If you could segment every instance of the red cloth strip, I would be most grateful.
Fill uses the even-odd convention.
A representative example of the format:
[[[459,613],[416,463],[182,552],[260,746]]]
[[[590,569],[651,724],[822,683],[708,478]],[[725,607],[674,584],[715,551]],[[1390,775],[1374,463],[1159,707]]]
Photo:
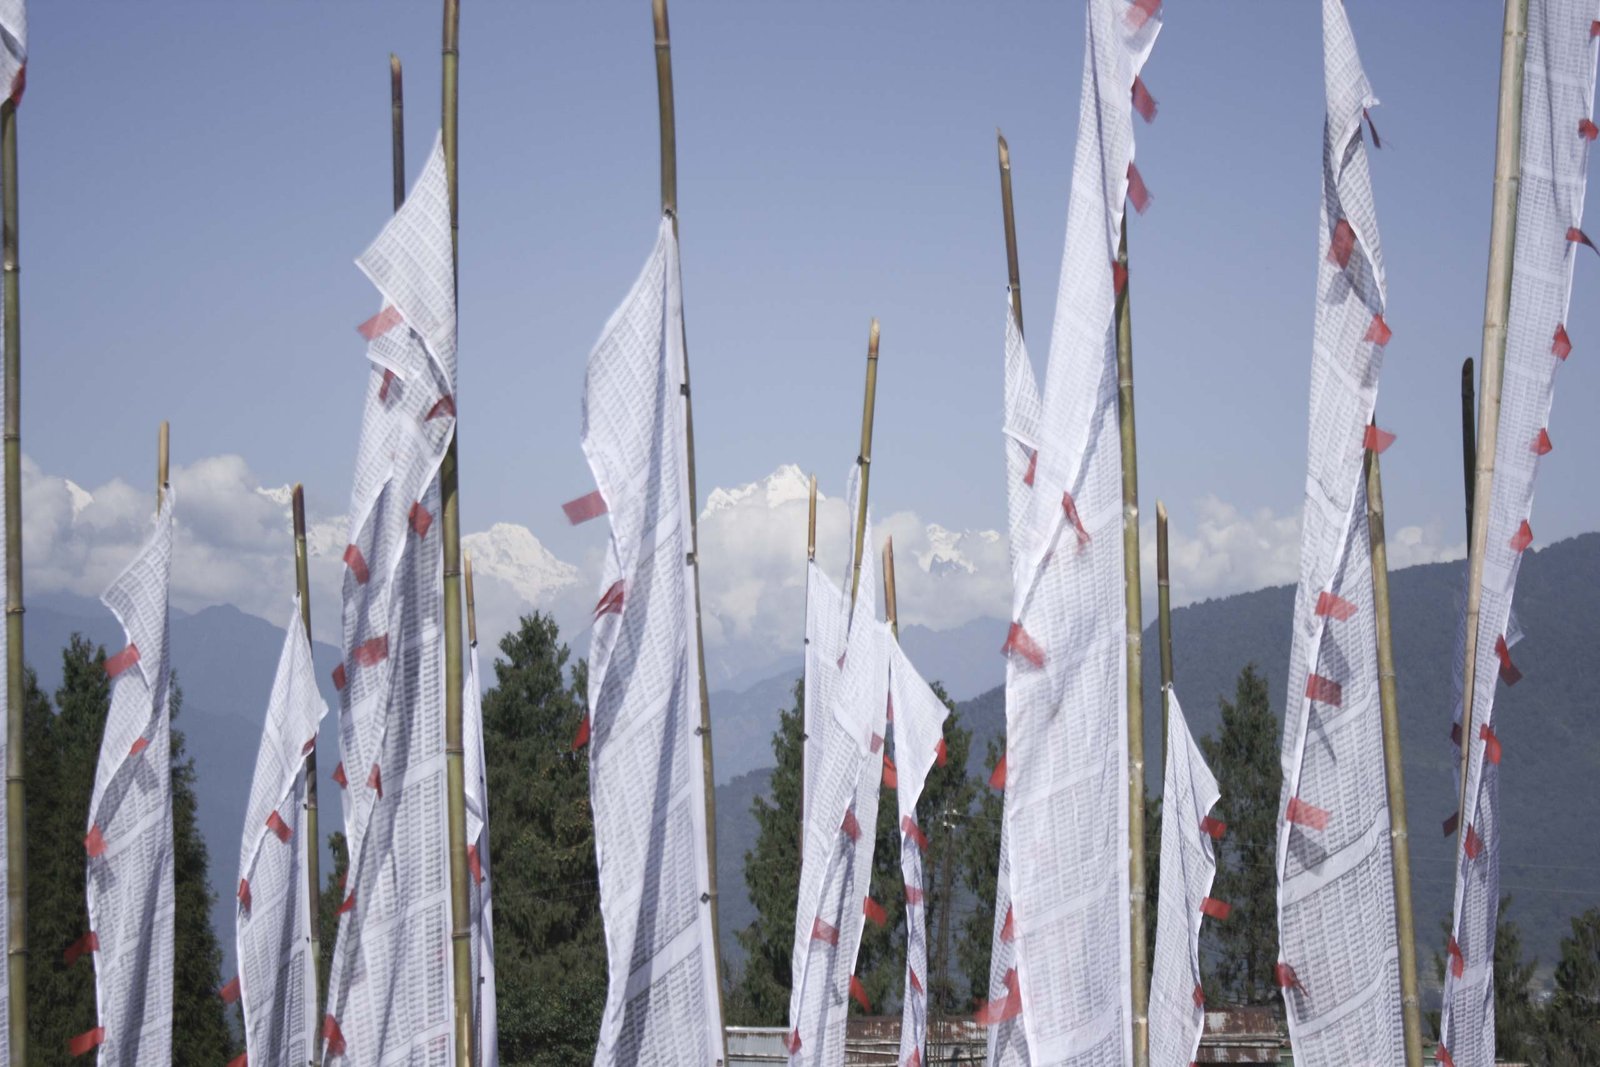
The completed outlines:
[[[98,857],[104,854],[107,846],[101,830],[97,825],[93,825],[84,839],[84,845],[87,855],[91,858]]]
[[[332,773],[333,780],[342,788],[348,788],[348,780],[344,768],[344,764],[339,762]]]
[[[332,680],[336,690],[341,692],[347,686],[347,673],[344,664],[341,663],[335,667],[332,673]]]
[[[852,841],[858,841],[861,830],[853,806],[846,811],[842,820],[840,829]]]
[[[594,609],[593,615],[597,619],[607,614],[621,614],[624,600],[624,583],[622,579],[618,579],[604,593]]]
[[[1023,479],[1024,484],[1031,487],[1035,484],[1035,480],[1038,457],[1038,450],[1031,451],[1029,465]]]
[[[1331,592],[1323,591],[1319,595],[1315,610],[1317,616],[1328,617],[1338,621],[1348,621],[1355,613],[1357,609],[1355,604]]]
[[[248,1052],[239,1055],[229,1062],[227,1067],[248,1067]]]
[[[15,106],[20,106],[26,88],[26,64],[24,63],[15,74],[11,85],[9,98]]]
[[[1275,976],[1276,984],[1282,989],[1296,989],[1303,993],[1305,992],[1304,986],[1300,981],[1293,967],[1289,964],[1280,962],[1275,966]]]
[[[1443,823],[1443,835],[1447,837],[1454,835],[1459,824],[1459,810],[1447,818]]]
[[[884,907],[867,895],[863,900],[862,908],[864,916],[875,925],[881,928],[887,925],[887,913]]]
[[[387,400],[390,386],[396,377],[391,369],[384,368],[378,395],[380,402],[386,402]]]
[[[1013,622],[1010,626],[1007,638],[1001,650],[1003,654],[1017,653],[1035,667],[1040,669],[1044,664],[1044,653],[1019,622]]]
[[[1553,449],[1553,444],[1549,435],[1547,429],[1541,428],[1536,437],[1532,446],[1532,451],[1537,455],[1543,456],[1549,454]]]
[[[1149,91],[1141,77],[1135,76],[1132,88],[1132,106],[1147,124],[1153,122],[1158,112],[1158,103]]]
[[[241,879],[237,893],[237,899],[245,911],[251,910],[252,901],[252,897],[248,879]]]
[[[589,715],[585,714],[580,722],[572,743],[572,751],[578,751],[588,744],[591,736],[591,724]]]
[[[1140,29],[1152,18],[1156,16],[1162,5],[1162,0],[1133,0],[1125,16],[1129,27],[1134,30]]]
[[[814,919],[811,935],[811,940],[822,941],[831,945],[837,945],[839,938],[838,930],[818,917]]]
[[[1435,1055],[1438,1067],[1456,1067],[1451,1055],[1446,1047],[1441,1045],[1437,1047]],[[1600,21],[1595,24],[1600,26]]]
[[[309,755],[315,748],[317,738],[314,734],[303,746],[302,751],[302,755]]]
[[[850,995],[861,1008],[864,1013],[870,1014],[872,1010],[870,1001],[863,985],[857,976],[851,975],[849,985]]]
[[[368,787],[376,791],[379,800],[383,799],[383,788],[380,764],[374,763],[371,768],[367,782]]]
[[[468,865],[475,884],[481,885],[483,881],[483,873],[478,845],[468,845],[467,853]]]
[[[1516,533],[1510,540],[1510,547],[1515,551],[1520,553],[1531,545],[1533,538],[1533,533],[1530,525],[1525,518],[1521,523]]]
[[[1501,762],[1502,752],[1501,743],[1491,726],[1486,724],[1480,727],[1480,737],[1484,742],[1484,758],[1489,762],[1497,765]]]
[[[1335,707],[1342,707],[1342,686],[1337,682],[1316,674],[1309,674],[1305,691],[1308,699]]]
[[[348,544],[342,559],[351,572],[358,584],[364,585],[369,581],[370,574],[368,566],[360,549],[355,544]]]
[[[1016,969],[1012,968],[1006,972],[1004,979],[1007,992],[1004,998],[1000,1000],[991,999],[981,1006],[975,1016],[975,1021],[982,1025],[989,1026],[997,1025],[1020,1015],[1022,1010],[1019,984]]]
[[[1563,361],[1567,359],[1571,352],[1573,347],[1568,334],[1563,324],[1558,324],[1555,330],[1551,352]]]
[[[907,905],[920,905],[924,903],[925,899],[925,893],[922,888],[908,884],[904,885],[904,893]]]
[[[68,1048],[69,1055],[76,1057],[97,1047],[104,1042],[105,1035],[104,1027],[97,1027],[69,1039]]]
[[[1202,986],[1200,984],[1196,984],[1193,989],[1192,994],[1192,999],[1195,1006],[1203,1010],[1205,1005],[1205,998]]]
[[[1500,662],[1499,676],[1509,686],[1514,685],[1522,679],[1522,674],[1513,662],[1505,636],[1501,635],[1496,639],[1495,652]]]
[[[1126,287],[1128,280],[1128,266],[1119,262],[1112,263],[1114,295],[1120,296]]]
[[[1231,904],[1208,896],[1202,899],[1199,910],[1205,915],[1219,921],[1224,921],[1228,919],[1231,913]]]
[[[1347,268],[1355,243],[1355,233],[1346,219],[1342,218],[1337,222],[1331,241],[1327,259],[1343,269]]]
[[[1461,738],[1461,724],[1458,722],[1453,722],[1450,731],[1450,738],[1452,745],[1459,747]]]
[[[1007,778],[1007,755],[1002,753],[988,780],[988,784],[991,788],[1002,791],[1005,789]]]
[[[369,341],[373,340],[386,333],[400,323],[404,319],[396,306],[392,305],[385,305],[377,314],[360,324],[357,329],[361,336]]]
[[[272,811],[266,821],[267,828],[273,832],[281,842],[288,842],[292,834],[292,830],[282,818],[277,811]]]
[[[946,741],[942,736],[936,748],[936,766],[943,767],[947,765],[948,761],[948,750]]]
[[[1200,829],[1215,840],[1219,840],[1225,835],[1227,827],[1225,822],[1208,815],[1200,820]]]
[[[1473,825],[1469,823],[1467,827],[1463,847],[1468,859],[1475,860],[1482,851],[1482,842]]]
[[[370,667],[386,659],[389,653],[389,643],[387,634],[370,639],[357,646],[352,653],[352,658],[358,666]]]
[[[563,510],[570,524],[576,525],[594,518],[607,512],[608,507],[599,489],[562,505]]]
[[[1600,253],[1600,248],[1597,248],[1593,241],[1588,237],[1584,231],[1577,227],[1569,227],[1566,233],[1566,241],[1573,243],[1580,243]]]
[[[433,515],[419,502],[414,502],[410,510],[408,517],[409,524],[419,538],[425,538],[433,521]]]
[[[883,736],[874,732],[870,737],[869,746],[869,751],[874,754],[879,752],[883,749],[884,740]]]
[[[64,953],[64,964],[71,967],[81,956],[98,950],[100,946],[96,932],[90,931],[68,946]]]
[[[1083,524],[1074,500],[1069,492],[1064,492],[1062,506],[1068,521],[1075,529],[1080,549],[1090,543],[1091,537]]]
[[[1330,812],[1303,801],[1297,797],[1291,797],[1288,804],[1286,816],[1287,821],[1319,831],[1325,830],[1329,820]]]
[[[1582,118],[1578,124],[1578,133],[1585,141],[1594,142],[1600,135],[1600,129],[1590,118]]]
[[[797,1029],[795,1029],[784,1039],[784,1045],[787,1051],[792,1055],[797,1054],[803,1045]]]
[[[905,1062],[904,1067],[922,1067],[920,1049],[914,1046],[910,1054]],[[912,978],[915,979],[915,973],[912,971]],[[920,993],[920,985],[918,990]]]
[[[916,843],[919,849],[925,852],[928,847],[928,839],[925,834],[910,815],[904,815],[901,821],[902,832]]]
[[[1012,943],[1015,939],[1015,931],[1014,910],[1013,906],[1009,906],[1001,928],[1000,937],[1003,943]]]
[[[1600,36],[1600,20],[1595,20],[1591,22],[1590,33],[1590,38],[1593,39]]]
[[[128,754],[129,758],[136,757],[146,749],[149,745],[149,739],[142,737],[135,740],[131,746]]]
[[[1447,944],[1447,952],[1450,959],[1450,969],[1453,976],[1459,978],[1463,976],[1465,967],[1464,956],[1457,940],[1454,936],[1449,936]]]
[[[1396,434],[1383,430],[1374,424],[1369,424],[1366,428],[1363,443],[1365,449],[1376,454],[1382,454],[1396,441]]]
[[[1392,337],[1392,331],[1380,313],[1374,315],[1368,330],[1364,336],[1364,341],[1374,343],[1381,347],[1388,344]]]
[[[328,1014],[324,1018],[322,1030],[326,1050],[330,1055],[340,1056],[344,1054],[346,1046],[344,1036],[334,1015]]]
[[[908,967],[908,975],[910,986],[916,993],[920,994],[924,993],[924,987],[915,970]],[[915,1049],[913,1053],[915,1056]]]
[[[882,782],[885,787],[893,789],[897,787],[897,771],[893,762],[886,752],[883,756],[883,771]]]
[[[232,1004],[240,998],[240,977],[235,976],[222,986],[218,991],[218,995],[225,1004]]]
[[[127,647],[115,655],[106,659],[104,663],[105,672],[109,678],[115,679],[127,669],[140,661],[140,653],[136,644],[130,643]]]
[[[356,895],[354,891],[351,891],[346,898],[340,905],[336,914],[344,914],[353,910],[356,904]]]
[[[435,418],[445,415],[453,417],[457,414],[452,395],[444,395],[439,398],[429,410],[425,417],[425,421],[430,421]]]
[[[1128,198],[1135,209],[1141,215],[1145,213],[1153,199],[1136,165],[1130,160],[1127,170],[1127,176],[1129,183]]]

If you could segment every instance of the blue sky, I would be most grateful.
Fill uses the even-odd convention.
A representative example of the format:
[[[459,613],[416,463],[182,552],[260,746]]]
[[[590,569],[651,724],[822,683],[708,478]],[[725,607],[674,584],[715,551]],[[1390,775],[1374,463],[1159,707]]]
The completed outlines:
[[[884,323],[873,486],[876,511],[912,510],[952,528],[1001,528],[1000,374],[1004,268],[993,132],[1003,126],[1013,149],[1027,321],[1044,338],[1062,242],[1081,66],[1080,4],[695,0],[672,10],[679,125],[683,260],[702,494],[798,462],[835,491],[855,450],[868,318]],[[315,510],[337,515],[347,499],[365,370],[357,324],[375,310],[375,295],[351,262],[389,213],[387,53],[406,61],[408,169],[414,175],[438,126],[439,4],[371,0],[134,4],[87,1],[32,5],[29,87],[21,118],[25,450],[43,470],[89,485],[151,482],[155,421],[172,419],[176,463],[237,452],[267,486],[303,479]],[[1207,494],[1243,511],[1293,516],[1302,494],[1322,116],[1319,5],[1248,0],[1173,0],[1145,78],[1161,105],[1157,123],[1137,130],[1139,165],[1156,201],[1131,227],[1141,486],[1147,515],[1163,496],[1179,529]],[[467,0],[462,23],[461,443],[464,526],[522,523],[564,559],[577,559],[604,535],[603,524],[567,530],[558,504],[591,488],[577,441],[583,357],[650,248],[657,209],[656,107],[648,3]],[[1349,1],[1386,146],[1373,162],[1393,326],[1378,421],[1400,435],[1384,466],[1391,529],[1415,524],[1442,542],[1463,541],[1457,372],[1481,336],[1501,7],[1495,3]],[[1600,321],[1590,300],[1600,263],[1581,258],[1569,328],[1577,349],[1562,370],[1533,524],[1540,542],[1600,527],[1590,460],[1600,449]]]

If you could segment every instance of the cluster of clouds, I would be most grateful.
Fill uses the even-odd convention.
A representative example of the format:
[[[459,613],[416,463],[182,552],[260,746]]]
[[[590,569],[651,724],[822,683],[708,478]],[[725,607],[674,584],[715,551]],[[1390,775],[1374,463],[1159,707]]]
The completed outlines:
[[[796,467],[784,467],[757,484],[712,493],[700,518],[703,612],[711,680],[716,684],[797,657],[805,607],[808,502],[806,481]],[[182,611],[227,603],[281,625],[289,618],[294,584],[286,488],[264,486],[241,457],[223,454],[173,469],[171,478],[179,502],[171,603]],[[151,529],[154,493],[117,480],[86,490],[60,475],[46,473],[23,458],[24,534],[28,592],[97,597],[130,560]],[[875,522],[874,545],[893,538],[901,624],[948,630],[979,619],[1007,617],[1011,582],[1005,537],[992,531],[950,531],[913,511],[899,511]],[[1171,531],[1172,591],[1176,605],[1297,580],[1300,519],[1265,509],[1247,512],[1208,495],[1174,518]],[[598,582],[599,552],[575,564],[558,560],[525,526],[501,523],[463,538],[474,560],[479,627],[486,648],[534,607],[553,614],[580,655]],[[343,516],[313,516],[308,534],[315,633],[324,640],[336,640],[346,521]],[[817,504],[817,561],[827,574],[844,581],[850,538],[846,501],[823,495]],[[1448,542],[1437,528],[1408,526],[1390,532],[1391,568],[1463,557],[1465,544]],[[1154,521],[1141,537],[1148,590],[1154,594]]]

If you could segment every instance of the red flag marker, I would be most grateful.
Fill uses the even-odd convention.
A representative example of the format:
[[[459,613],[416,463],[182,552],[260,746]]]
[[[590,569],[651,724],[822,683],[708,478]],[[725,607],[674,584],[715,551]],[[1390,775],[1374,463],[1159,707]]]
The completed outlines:
[[[869,896],[865,896],[863,900],[862,910],[866,918],[882,929],[887,923],[887,914],[885,908]]]
[[[1323,591],[1319,595],[1315,610],[1317,616],[1328,617],[1338,621],[1348,621],[1355,613],[1357,609],[1355,604],[1331,592]]]
[[[1025,485],[1030,486],[1034,486],[1038,457],[1038,450],[1032,450],[1030,457],[1029,465],[1023,479]]]
[[[1337,223],[1331,241],[1327,258],[1342,269],[1346,269],[1355,244],[1355,232],[1346,219],[1341,218]]]
[[[917,844],[918,848],[925,852],[928,846],[928,840],[925,834],[910,815],[904,815],[901,821],[901,829],[904,834]]]
[[[1291,797],[1288,804],[1286,816],[1287,821],[1319,831],[1325,830],[1329,820],[1329,812],[1303,801],[1297,797]]]
[[[1450,959],[1450,967],[1452,975],[1457,978],[1463,977],[1464,971],[1464,956],[1457,940],[1454,936],[1449,936],[1447,944],[1447,952]]]
[[[408,520],[411,527],[419,538],[425,538],[433,520],[431,513],[419,502],[414,502],[409,513]]]
[[[1216,840],[1220,840],[1226,832],[1227,827],[1225,822],[1208,815],[1200,819],[1200,830]]]
[[[374,665],[386,659],[389,653],[389,637],[385,634],[368,640],[357,646],[352,653],[352,657],[357,665],[366,667]]]
[[[606,513],[608,506],[598,489],[586,495],[563,504],[562,508],[570,524],[577,525]]]
[[[919,905],[925,902],[925,894],[922,888],[908,884],[903,887],[907,905]]]
[[[1130,160],[1127,170],[1127,176],[1129,183],[1128,198],[1135,209],[1141,215],[1145,213],[1153,199],[1139,171],[1134,163]]]
[[[824,921],[819,916],[814,919],[811,935],[811,940],[820,941],[832,945],[838,945],[839,933],[837,929]]]
[[[357,326],[358,333],[365,339],[371,341],[391,330],[402,321],[402,316],[397,307],[393,305],[386,305],[378,313]]]
[[[1456,1067],[1451,1055],[1447,1048],[1442,1045],[1437,1047],[1435,1055],[1438,1067]]]
[[[141,737],[136,739],[130,747],[128,757],[132,758],[137,756],[150,746],[147,738]]]
[[[986,1026],[997,1025],[1020,1015],[1022,1010],[1019,984],[1016,971],[1014,967],[1006,972],[1004,979],[1007,994],[1000,1000],[991,999],[981,1006],[975,1016],[975,1021]]]
[[[1541,456],[1549,454],[1553,449],[1553,444],[1549,435],[1547,429],[1541,428],[1534,441],[1532,447],[1532,451],[1537,455]]]
[[[1396,435],[1383,430],[1374,424],[1369,424],[1366,428],[1363,441],[1365,449],[1376,454],[1382,454],[1396,441]]]
[[[468,865],[475,884],[481,885],[483,881],[483,872],[479,850],[477,844],[468,845],[467,853]]]
[[[104,668],[108,677],[114,679],[130,667],[139,662],[140,654],[136,644],[130,643],[127,647],[115,655],[106,659],[104,663]]]
[[[1275,968],[1275,977],[1277,985],[1282,989],[1294,988],[1303,994],[1305,990],[1294,969],[1291,965],[1279,962]]]
[[[1075,529],[1080,549],[1087,545],[1091,542],[1091,538],[1082,521],[1074,500],[1069,492],[1064,492],[1062,506],[1068,522]]]
[[[326,1052],[336,1056],[342,1056],[346,1049],[345,1039],[337,1021],[331,1014],[326,1014],[324,1020],[322,1030]]]
[[[1199,984],[1195,984],[1192,994],[1192,1000],[1197,1008],[1203,1009],[1205,1005],[1205,998],[1202,986]]]
[[[390,386],[396,377],[391,369],[384,368],[378,394],[380,402],[386,402],[388,397]]]
[[[98,825],[93,825],[84,839],[84,844],[87,855],[92,858],[103,855],[107,847],[106,842]]]
[[[1149,20],[1157,15],[1162,4],[1162,0],[1133,0],[1126,14],[1126,21],[1131,29],[1137,30],[1143,27]]]
[[[1146,85],[1139,76],[1135,76],[1132,88],[1132,106],[1147,124],[1153,122],[1158,112],[1158,103],[1150,93]]]
[[[1473,825],[1469,824],[1466,831],[1463,847],[1468,859],[1475,860],[1482,851],[1482,842]]]
[[[993,770],[987,783],[991,788],[1001,791],[1005,789],[1007,778],[1007,755],[1002,753]]]
[[[448,415],[453,418],[457,413],[452,395],[444,395],[439,398],[429,410],[425,417],[425,421],[430,421],[435,418]]]
[[[1553,354],[1563,361],[1567,359],[1571,352],[1573,347],[1568,334],[1563,324],[1558,324],[1555,331],[1551,350]]]
[[[356,904],[356,894],[352,890],[341,904],[337,910],[337,914],[344,914],[353,910]]]
[[[344,664],[341,663],[335,667],[332,673],[332,680],[336,690],[343,691],[347,684],[347,673]]]
[[[1310,674],[1307,681],[1306,695],[1310,700],[1339,708],[1342,704],[1342,686],[1337,682],[1316,674]]]
[[[1508,645],[1505,638],[1503,634],[1496,639],[1495,652],[1500,662],[1499,676],[1509,686],[1514,685],[1522,679],[1522,674],[1512,661]]]
[[[237,898],[244,910],[247,911],[251,910],[252,900],[251,892],[248,879],[241,879],[237,893]]]
[[[349,544],[344,552],[343,559],[358,584],[365,584],[369,580],[370,574],[367,564],[361,551],[355,544]]]
[[[1454,835],[1459,824],[1459,810],[1447,818],[1443,823],[1443,835],[1447,837]]]
[[[343,762],[339,762],[332,773],[333,780],[342,788],[348,788],[348,779],[345,773]]]
[[[72,966],[81,956],[100,949],[97,935],[94,931],[90,931],[71,944],[64,952],[64,961],[67,966]]]
[[[883,756],[883,776],[882,781],[884,786],[892,789],[897,788],[897,772],[894,764],[886,752]]]
[[[786,1050],[792,1055],[798,1053],[803,1045],[797,1029],[795,1029],[785,1038],[784,1043]]]
[[[869,751],[874,754],[878,753],[882,750],[884,742],[883,736],[874,732],[869,739]]]
[[[861,1008],[864,1013],[871,1014],[871,1004],[863,985],[857,977],[852,974],[849,984],[850,995]]]
[[[947,765],[948,761],[948,751],[946,741],[942,736],[936,748],[936,766],[942,767]]]
[[[1014,622],[1010,626],[1006,641],[1001,650],[1003,654],[1017,653],[1036,668],[1041,668],[1044,664],[1044,653],[1025,630],[1020,623]]]
[[[1594,142],[1600,135],[1600,129],[1590,118],[1582,118],[1578,124],[1578,133],[1585,141]]]
[[[1486,724],[1480,727],[1480,737],[1484,742],[1484,758],[1489,762],[1497,765],[1501,762],[1502,752],[1502,746],[1492,727]]]
[[[267,828],[273,832],[281,842],[288,842],[292,834],[292,830],[276,811],[272,811],[266,821]]]
[[[1600,253],[1600,248],[1597,248],[1592,240],[1588,237],[1584,231],[1577,227],[1569,227],[1566,233],[1566,240],[1570,243],[1580,243]]]
[[[908,967],[908,976],[911,987],[916,993],[920,994],[924,993],[924,988],[914,968]]]
[[[591,736],[591,728],[590,717],[586,714],[581,720],[572,743],[572,751],[578,751],[587,745]]]
[[[593,614],[596,619],[607,614],[621,614],[624,600],[624,581],[619,579],[605,591],[595,608]]]
[[[70,1039],[68,1043],[68,1051],[71,1056],[79,1056],[97,1047],[103,1043],[105,1035],[104,1028],[98,1026]]]
[[[237,1001],[240,995],[240,977],[235,976],[222,986],[218,991],[218,995],[224,1003],[231,1004]]]
[[[853,806],[846,811],[841,824],[841,831],[853,841],[858,841],[860,834],[860,827]]]
[[[1003,942],[1010,943],[1014,941],[1015,937],[1015,932],[1014,911],[1013,907],[1009,906],[1002,926],[1000,937]]]
[[[1381,347],[1386,345],[1392,339],[1392,330],[1387,325],[1381,313],[1374,315],[1368,330],[1364,336],[1364,341],[1374,343]]]
[[[1510,540],[1510,547],[1515,551],[1520,553],[1531,545],[1533,538],[1531,527],[1525,518],[1521,523],[1516,533]]]
[[[371,768],[367,782],[368,787],[376,791],[378,799],[381,800],[383,796],[383,788],[380,764],[374,763]]]
[[[248,1051],[236,1057],[228,1063],[227,1067],[248,1067]]]
[[[1219,921],[1226,921],[1231,913],[1231,904],[1208,896],[1202,899],[1199,910],[1205,915]]]
[[[1128,269],[1125,264],[1118,262],[1112,263],[1114,295],[1120,296],[1126,287],[1128,280]]]

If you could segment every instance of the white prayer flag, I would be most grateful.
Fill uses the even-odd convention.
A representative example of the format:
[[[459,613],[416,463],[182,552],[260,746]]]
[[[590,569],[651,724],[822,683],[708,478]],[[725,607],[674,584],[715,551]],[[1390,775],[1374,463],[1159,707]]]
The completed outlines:
[[[1307,481],[1282,755],[1283,781],[1278,823],[1277,865],[1280,953],[1276,978],[1283,992],[1297,1062],[1317,1065],[1404,1061],[1404,1050],[1387,786],[1384,761],[1364,456],[1382,443],[1370,429],[1388,330],[1383,317],[1386,304],[1384,269],[1362,126],[1366,110],[1378,103],[1366,80],[1341,0],[1323,0],[1326,111],[1320,207],[1317,298],[1311,377]]]
[[[25,83],[25,69],[27,58],[27,13],[25,0],[0,0],[0,90],[8,94],[13,103],[20,104]]]
[[[1221,834],[1223,825],[1209,815],[1220,795],[1217,784],[1189,730],[1175,691],[1169,689],[1168,737],[1163,793],[1157,934],[1149,1000],[1150,1024],[1150,1067],[1188,1067],[1195,1059],[1204,1026],[1205,1011],[1199,962],[1199,934],[1207,909],[1225,915],[1227,906],[1209,900],[1217,864],[1213,840]]]
[[[313,921],[307,866],[308,832],[306,757],[314,748],[320,723],[327,710],[314,677],[311,651],[296,599],[269,699],[241,840],[236,925],[239,995],[244,1017],[246,1047],[250,1063],[260,1067],[300,1067],[312,1061],[317,1020],[316,965],[310,949]]]
[[[1077,150],[1049,365],[1041,396],[1013,321],[1008,323],[1006,417],[1013,570],[1012,626],[1008,635],[1006,793],[988,1005],[979,1016],[990,1025],[991,1064],[1132,1064],[1125,615],[1121,537],[1122,509],[1114,308],[1126,277],[1115,263],[1127,197],[1144,195],[1133,164],[1132,111],[1140,73],[1160,29],[1154,3],[1088,0]]]
[[[463,729],[465,756],[466,808],[469,869],[472,880],[471,915],[474,972],[476,1049],[480,1067],[498,1067],[497,1002],[495,984],[492,890],[488,821],[488,794],[482,713],[482,697],[477,643],[470,646],[463,705]]]
[[[1596,69],[1594,0],[1531,0],[1528,6],[1526,55],[1522,91],[1522,135],[1513,268],[1493,490],[1488,504],[1488,538],[1483,572],[1468,757],[1467,805],[1458,839],[1453,930],[1448,944],[1441,1044],[1458,1067],[1487,1067],[1495,1061],[1493,949],[1499,899],[1499,742],[1494,733],[1494,698],[1498,681],[1518,678],[1510,652],[1518,636],[1510,607],[1522,553],[1535,539],[1530,522],[1536,475],[1543,455],[1552,450],[1548,428],[1556,371],[1573,347],[1565,328],[1576,258],[1590,239],[1581,230],[1589,151],[1596,132],[1592,114]],[[1459,677],[1455,720],[1460,731]]]
[[[355,478],[343,589],[343,661],[334,674],[340,697],[341,762],[334,776],[342,788],[350,860],[323,1024],[323,1061],[365,1065],[417,1058],[449,1067],[454,1057],[444,710],[443,576],[438,471],[455,427],[455,314],[448,198],[442,145],[437,139],[422,174],[404,204],[357,262],[385,299],[381,311],[360,328],[369,341],[369,379]]]
[[[664,218],[645,268],[589,355],[583,405],[583,448],[612,522],[589,661],[590,787],[608,962],[608,990],[595,1059],[597,1067],[641,1063],[711,1065],[722,1060],[723,1041],[709,885],[699,667],[696,648],[689,473],[685,448],[687,397],[678,250],[670,218]]]
[[[950,711],[913,667],[896,640],[888,644],[889,670],[889,706],[892,710],[901,852],[901,869],[904,889],[907,944],[898,1065],[924,1063],[927,1039],[928,981],[927,904],[923,857],[931,825],[923,825],[918,818],[917,809],[926,781],[934,766],[943,759],[943,727]],[[943,812],[931,811],[926,814],[930,823],[943,817]],[[949,908],[953,902],[943,901],[941,906]]]
[[[98,1026],[73,1042],[74,1053],[97,1047],[100,1067],[164,1064],[171,1060],[174,963],[174,871],[170,760],[168,597],[175,496],[168,486],[149,541],[100,598],[121,623],[126,639],[125,649],[106,659],[105,668],[112,681],[110,704],[98,760],[86,835],[88,912],[94,947]]]

